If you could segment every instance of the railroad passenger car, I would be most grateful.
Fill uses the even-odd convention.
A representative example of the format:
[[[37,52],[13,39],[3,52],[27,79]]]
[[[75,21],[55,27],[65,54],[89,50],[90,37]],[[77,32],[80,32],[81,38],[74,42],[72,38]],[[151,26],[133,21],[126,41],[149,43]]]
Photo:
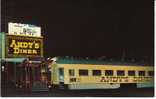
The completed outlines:
[[[57,58],[57,60],[53,61],[51,65],[50,63],[51,71],[51,81],[50,81],[52,89],[53,88],[70,89],[110,89],[125,88],[123,87],[130,88],[136,88],[149,87],[153,87],[154,85],[154,70],[153,66],[147,66],[137,65],[125,63],[109,63],[104,61],[88,60],[69,59],[63,58]]]

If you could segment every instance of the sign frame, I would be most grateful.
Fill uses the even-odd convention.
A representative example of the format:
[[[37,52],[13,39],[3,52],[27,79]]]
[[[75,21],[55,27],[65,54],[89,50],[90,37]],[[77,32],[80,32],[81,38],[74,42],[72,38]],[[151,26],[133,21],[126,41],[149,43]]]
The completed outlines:
[[[41,27],[35,25],[27,24],[17,23],[9,22],[8,25],[8,31],[9,35],[15,35],[26,36],[37,37],[41,37]]]

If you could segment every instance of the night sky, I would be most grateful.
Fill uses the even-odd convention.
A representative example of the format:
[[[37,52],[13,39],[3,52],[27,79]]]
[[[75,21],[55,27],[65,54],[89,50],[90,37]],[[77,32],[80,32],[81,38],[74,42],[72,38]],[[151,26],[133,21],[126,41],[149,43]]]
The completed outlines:
[[[154,53],[154,13],[153,0],[2,0],[2,31],[7,32],[7,22],[25,23],[32,24],[39,26],[41,26],[42,30],[42,34],[44,37],[44,54],[46,57],[51,56],[104,56],[109,57],[116,58],[120,59],[125,51],[126,58],[134,58],[140,60],[144,59],[148,61],[153,61]]]

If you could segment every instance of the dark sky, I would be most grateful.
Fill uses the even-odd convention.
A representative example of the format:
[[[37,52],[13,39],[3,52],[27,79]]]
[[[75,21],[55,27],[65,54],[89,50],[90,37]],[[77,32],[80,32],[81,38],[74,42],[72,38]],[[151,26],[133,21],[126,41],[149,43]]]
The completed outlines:
[[[82,56],[101,56],[116,57],[120,58],[122,55],[124,49],[127,57],[132,57],[140,59],[145,58],[149,60],[153,60],[154,40],[154,17],[153,0],[2,0],[2,31],[7,32],[7,21],[26,23],[37,25],[42,27],[42,34],[44,37],[44,50],[45,56],[61,56],[65,55]]]

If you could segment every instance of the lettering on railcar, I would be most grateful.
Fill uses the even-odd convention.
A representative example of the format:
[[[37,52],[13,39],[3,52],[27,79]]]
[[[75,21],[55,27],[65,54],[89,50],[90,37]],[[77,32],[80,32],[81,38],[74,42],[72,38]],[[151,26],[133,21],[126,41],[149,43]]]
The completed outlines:
[[[113,77],[102,77],[100,81],[101,82],[128,82],[128,77],[115,77],[111,76]]]
[[[123,83],[137,83],[148,82],[152,82],[153,80],[153,78],[151,77],[134,77],[136,76],[132,77],[116,77],[113,76],[109,77],[102,77],[100,80],[100,82],[104,82],[111,83],[109,82]]]
[[[133,82],[152,82],[154,80],[153,77],[134,77],[133,80]]]

